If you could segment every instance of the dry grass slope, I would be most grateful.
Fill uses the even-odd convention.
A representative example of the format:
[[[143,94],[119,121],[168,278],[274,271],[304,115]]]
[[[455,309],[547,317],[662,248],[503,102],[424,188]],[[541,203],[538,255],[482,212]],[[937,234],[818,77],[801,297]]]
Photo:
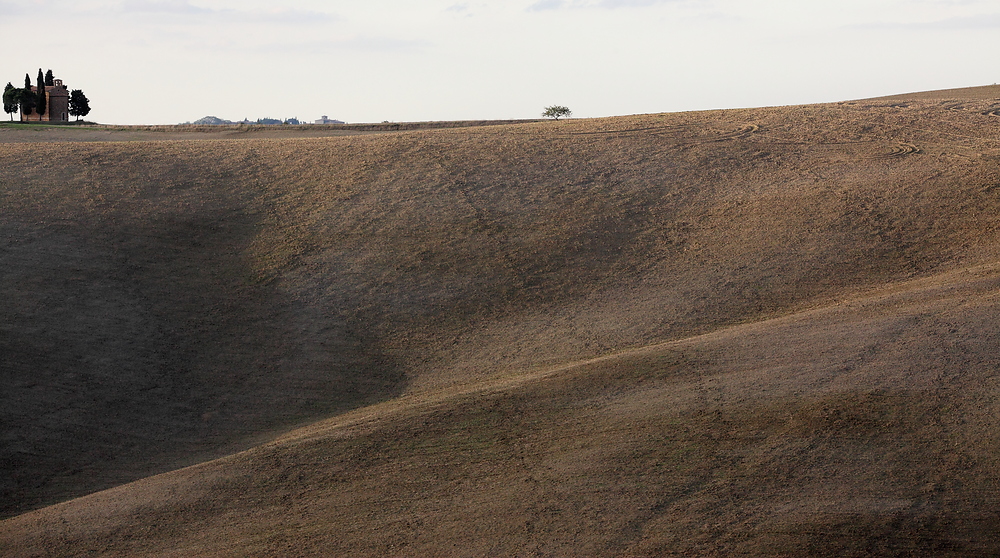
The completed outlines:
[[[997,389],[1000,173],[1000,100],[958,95],[928,100],[875,100],[823,105],[387,133],[352,137],[153,142],[9,144],[0,154],[3,244],[0,248],[3,371],[11,387],[1,395],[5,514],[0,539],[4,556],[143,555],[577,555],[964,556],[996,554]],[[28,511],[113,485],[111,490]]]

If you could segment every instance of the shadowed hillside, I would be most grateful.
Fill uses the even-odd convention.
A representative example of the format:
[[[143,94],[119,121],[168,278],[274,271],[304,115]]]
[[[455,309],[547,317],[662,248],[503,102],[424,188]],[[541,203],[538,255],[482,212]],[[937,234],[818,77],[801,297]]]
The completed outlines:
[[[832,555],[992,554],[996,523],[994,398],[997,212],[1000,207],[1000,103],[974,96],[932,100],[894,100],[389,133],[349,137],[110,143],[17,143],[0,150],[0,267],[2,372],[9,388],[0,394],[4,514],[24,514],[0,523],[0,546],[13,555],[74,555],[81,549],[128,555],[362,554],[689,555]],[[241,453],[27,514],[34,508],[247,448]],[[260,446],[277,433],[327,417],[335,417]]]

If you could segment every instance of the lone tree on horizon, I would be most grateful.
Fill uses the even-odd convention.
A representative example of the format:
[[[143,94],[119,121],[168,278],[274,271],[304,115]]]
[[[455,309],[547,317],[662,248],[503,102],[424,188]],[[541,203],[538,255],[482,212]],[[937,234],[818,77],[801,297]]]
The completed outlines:
[[[69,101],[69,114],[77,117],[77,121],[79,121],[81,117],[85,117],[90,111],[89,100],[80,89],[71,90]]]
[[[568,117],[572,115],[572,111],[568,107],[556,105],[546,107],[541,116],[551,118],[557,120],[561,117]]]

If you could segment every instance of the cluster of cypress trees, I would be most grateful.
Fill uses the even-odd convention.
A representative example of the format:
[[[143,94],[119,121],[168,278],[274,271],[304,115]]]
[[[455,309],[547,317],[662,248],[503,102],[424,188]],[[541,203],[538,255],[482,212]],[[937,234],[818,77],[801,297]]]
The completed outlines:
[[[8,113],[13,122],[13,114],[20,110],[21,114],[26,117],[37,113],[39,122],[47,109],[46,86],[54,86],[54,76],[51,69],[44,73],[39,67],[36,83],[36,88],[33,92],[30,76],[26,74],[23,88],[15,88],[9,81],[3,92],[3,100],[4,112]],[[78,117],[85,116],[90,113],[89,101],[82,90],[74,90],[70,93],[69,104],[69,113]]]

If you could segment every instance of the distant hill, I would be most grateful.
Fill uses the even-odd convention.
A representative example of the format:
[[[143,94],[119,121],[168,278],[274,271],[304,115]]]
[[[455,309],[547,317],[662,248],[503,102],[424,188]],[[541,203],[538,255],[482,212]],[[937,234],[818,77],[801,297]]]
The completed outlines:
[[[185,123],[181,125],[209,125],[213,126],[218,125],[249,124],[278,125],[282,124],[299,125],[300,123],[298,119],[292,118],[285,120],[269,118],[263,118],[253,121],[246,119],[242,121],[235,122],[223,119],[213,116],[207,116],[192,122]]]
[[[221,125],[234,124],[234,122],[213,116],[205,116],[189,124],[200,125]]]
[[[0,300],[0,350],[6,385],[0,393],[0,546],[5,556],[328,555],[396,556],[540,555],[555,556],[993,556],[999,554],[996,475],[1000,462],[1000,322],[1000,99],[977,90],[932,97],[449,128],[367,128],[364,135],[320,137],[227,136],[227,140],[9,143],[0,152]],[[86,131],[103,137],[133,131]]]

